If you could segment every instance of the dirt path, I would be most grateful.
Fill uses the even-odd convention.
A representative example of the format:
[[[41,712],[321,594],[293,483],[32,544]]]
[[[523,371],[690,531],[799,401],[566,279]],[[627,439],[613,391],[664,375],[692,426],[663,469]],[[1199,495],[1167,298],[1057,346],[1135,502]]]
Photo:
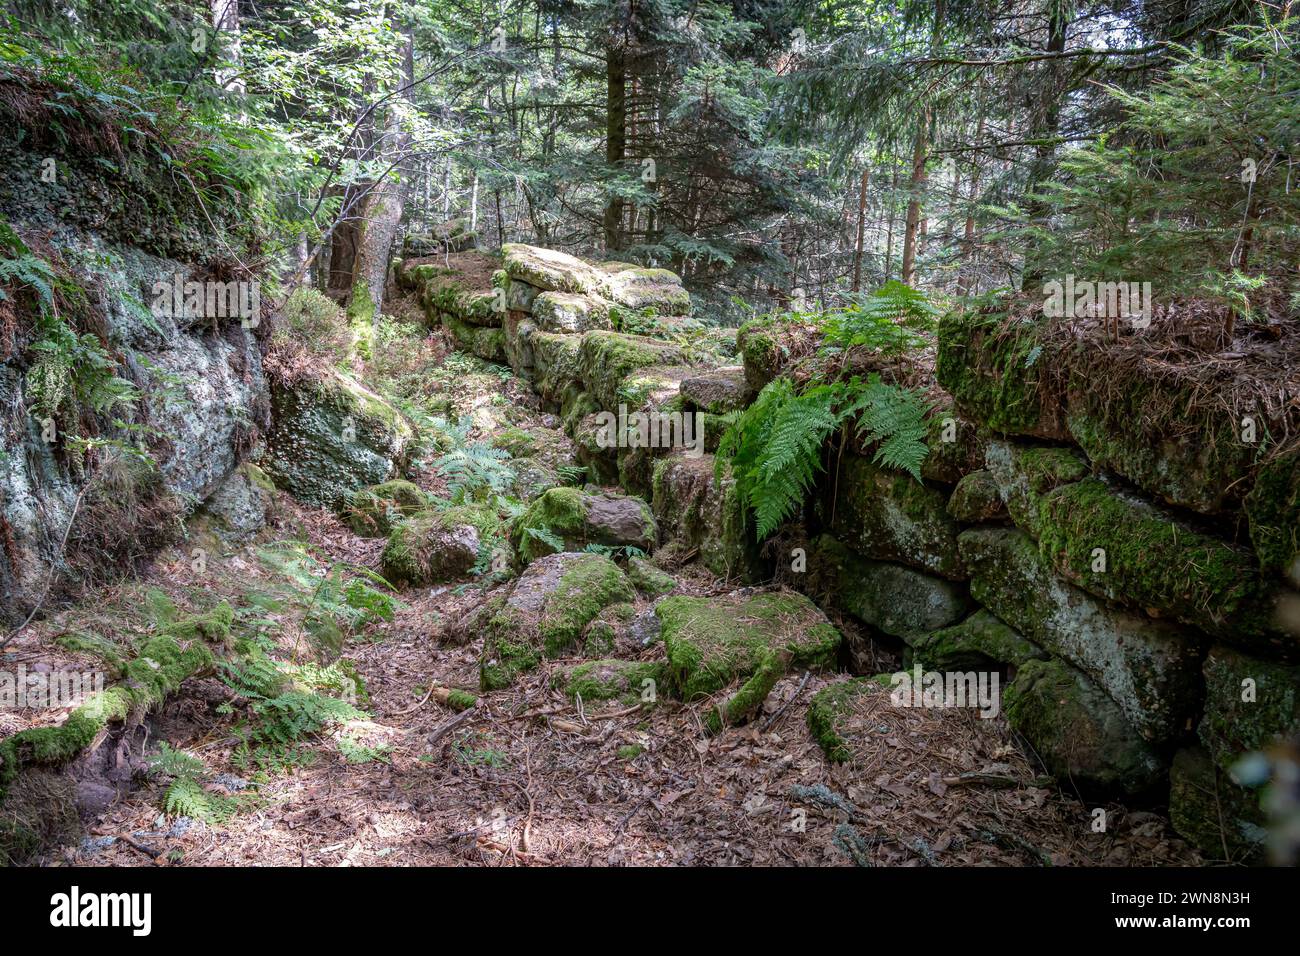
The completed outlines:
[[[1109,806],[1105,833],[1093,832],[1094,811],[1044,779],[1013,741],[1004,719],[981,720],[972,711],[899,709],[868,698],[854,715],[850,761],[831,765],[807,727],[807,705],[817,690],[845,676],[794,673],[779,681],[757,720],[711,737],[702,730],[705,708],[664,699],[645,709],[611,702],[583,706],[551,688],[551,675],[573,661],[549,660],[508,689],[485,694],[475,708],[456,713],[429,695],[432,686],[477,690],[480,636],[461,632],[467,614],[485,595],[468,584],[408,590],[394,619],[364,626],[342,650],[367,688],[366,714],[309,737],[277,761],[250,761],[236,729],[242,712],[218,679],[192,680],[153,717],[140,758],[163,742],[202,761],[206,791],[241,802],[239,811],[217,822],[165,813],[166,778],[146,774],[140,787],[89,824],[86,836],[48,860],[63,865],[568,865],[765,864],[836,865],[1102,864],[1151,865],[1196,862],[1159,815]],[[65,611],[23,637],[13,653],[34,658],[49,651],[56,634],[107,623],[111,608],[137,603],[144,587],[159,587],[184,608],[223,598],[245,608],[270,575],[251,545],[195,572],[183,547],[160,558],[144,582]],[[309,542],[324,565],[339,561],[377,569],[383,541],[357,537],[334,515],[281,501],[273,535]],[[501,423],[496,411],[509,408],[512,424],[568,441],[515,384],[488,376],[475,389],[471,376],[456,374],[457,402],[486,433]],[[684,593],[717,594],[733,589],[705,572],[689,568],[677,576]],[[279,655],[299,655],[302,636],[280,635]],[[650,660],[663,651],[654,644],[633,653]],[[437,476],[425,473],[420,483],[437,489]]]

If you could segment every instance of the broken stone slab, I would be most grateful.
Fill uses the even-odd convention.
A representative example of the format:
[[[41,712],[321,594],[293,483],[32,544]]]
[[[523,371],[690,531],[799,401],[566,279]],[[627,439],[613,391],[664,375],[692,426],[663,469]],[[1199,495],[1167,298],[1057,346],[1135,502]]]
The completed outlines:
[[[1210,649],[1203,664],[1205,687],[1204,713],[1197,729],[1198,737],[1220,769],[1229,773],[1240,759],[1250,752],[1263,750],[1300,734],[1300,667],[1258,658],[1224,645],[1216,645]]]
[[[1262,641],[1273,634],[1278,588],[1262,579],[1252,553],[1189,525],[1170,511],[1108,482],[1092,477],[1052,489],[1040,499],[1036,522],[1041,550],[1059,574],[1092,594],[1202,629],[1212,635]]]
[[[1081,672],[1058,659],[1026,661],[1003,694],[1004,711],[1011,726],[1025,736],[1050,773],[1086,793],[1120,793],[1134,795],[1150,793],[1164,780],[1167,766],[1155,749],[1132,725],[1116,703]]]
[[[948,514],[956,520],[964,523],[977,524],[1001,521],[1009,517],[1007,508],[1001,496],[999,486],[992,473],[984,468],[965,475],[960,479],[947,503]]]
[[[1039,537],[1039,509],[1042,496],[1061,485],[1079,481],[1090,474],[1088,463],[1075,449],[1066,447],[1033,446],[1002,439],[992,439],[986,444],[985,457],[986,468],[996,485],[998,494],[1013,522],[1035,538]]]
[[[517,279],[507,278],[504,288],[506,296],[505,301],[507,310],[531,313],[536,300],[544,291],[540,288]]]
[[[538,330],[531,333],[530,338],[537,388],[542,397],[552,401],[559,401],[569,387],[581,379],[580,356],[581,340],[579,336]]]
[[[830,525],[832,533],[844,544],[864,557],[897,562],[953,580],[962,580],[967,574],[956,544],[960,527],[946,511],[947,496],[943,492],[920,483],[908,475],[890,471],[856,455],[845,455],[839,465],[839,473],[832,485],[834,489]]]
[[[858,619],[882,632],[901,639],[910,644],[917,639],[960,620],[969,609],[969,600],[963,585],[927,574],[899,564],[861,558],[829,535],[822,535],[813,544],[811,557],[819,573],[828,575],[838,604]]]
[[[635,592],[625,575],[612,560],[595,553],[559,553],[542,556],[528,566],[504,597],[494,598],[485,612],[484,641],[480,657],[480,687],[486,691],[510,686],[520,673],[536,668],[542,659],[563,656],[578,644],[586,627],[608,606],[635,601]]]
[[[541,556],[561,550],[557,545],[563,542],[564,550],[576,550],[593,544],[616,548],[629,547],[645,552],[653,550],[657,537],[657,528],[649,505],[640,498],[609,493],[589,493],[572,487],[555,487],[538,497],[516,521],[512,535],[520,560],[526,564]]]
[[[607,264],[601,269],[606,273],[602,289],[605,295],[619,305],[636,311],[649,310],[658,315],[667,316],[684,316],[689,314],[691,305],[690,295],[683,286],[681,278],[673,272],[665,269],[632,267],[611,269],[611,265],[618,267],[627,264]]]
[[[279,488],[309,505],[340,508],[349,492],[394,478],[405,465],[408,450],[415,437],[415,430],[397,408],[346,374],[329,368],[318,377],[275,387],[272,394],[273,416],[262,466]]]
[[[580,350],[581,375],[587,390],[594,396],[603,410],[616,411],[621,400],[618,390],[631,373],[653,366],[681,366],[689,364],[686,355],[680,347],[651,339],[608,331],[592,331],[583,335]]]
[[[592,330],[608,330],[612,328],[610,320],[610,303],[601,297],[559,292],[546,292],[537,296],[532,305],[532,316],[538,327],[548,332],[567,333],[580,333]]]
[[[751,395],[742,366],[726,366],[702,372],[697,371],[683,378],[680,384],[680,390],[683,397],[693,407],[711,414],[720,415],[744,409],[749,403]]]
[[[1047,659],[1049,655],[1014,629],[986,610],[981,609],[959,623],[933,632],[912,641],[913,660],[925,670],[944,672],[961,672],[991,670],[1003,667],[1018,669],[1029,661]]]
[[[503,267],[512,281],[516,280],[545,291],[568,292],[584,294],[599,293],[603,288],[605,275],[589,263],[563,252],[524,244],[515,243],[502,245]]]
[[[504,335],[503,345],[508,363],[517,374],[527,379],[532,378],[535,366],[535,354],[531,337],[538,331],[535,323],[524,313],[510,309],[506,314],[502,327]]]
[[[742,687],[712,710],[705,723],[711,731],[754,714],[777,679],[791,669],[833,669],[842,636],[807,597],[787,590],[754,592],[747,590],[708,598],[677,596],[662,599],[655,606],[667,660],[667,679],[676,694],[688,702],[716,695],[739,680]]]
[[[962,555],[971,572],[971,593],[974,599],[1036,644],[1076,665],[1112,697],[1134,727],[1146,738],[1160,743],[1182,732],[1198,701],[1200,637],[1193,632],[1112,608],[1058,577],[1027,535],[1013,528],[971,529],[959,536]]]
[[[723,579],[751,582],[764,576],[765,570],[751,522],[747,522],[734,480],[729,473],[717,474],[715,458],[711,455],[695,456],[679,452],[656,460],[652,480],[652,505],[665,542],[672,541],[678,551],[685,554],[698,553],[701,563]]]

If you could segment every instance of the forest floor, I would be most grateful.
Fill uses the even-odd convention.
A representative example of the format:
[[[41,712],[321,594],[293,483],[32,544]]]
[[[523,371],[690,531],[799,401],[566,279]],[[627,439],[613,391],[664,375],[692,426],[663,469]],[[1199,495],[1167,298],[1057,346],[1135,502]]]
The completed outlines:
[[[202,760],[211,793],[239,795],[241,810],[218,822],[169,815],[162,808],[166,783],[150,775],[88,825],[82,838],[46,857],[51,865],[725,865],[750,864],[873,865],[1182,865],[1200,862],[1160,813],[1108,804],[1105,832],[1094,831],[1094,809],[1047,779],[1016,742],[1004,718],[980,719],[974,710],[896,709],[880,694],[860,699],[851,761],[831,765],[806,726],[807,703],[819,689],[845,675],[792,674],[778,683],[759,718],[711,737],[702,729],[704,707],[665,699],[647,709],[610,703],[581,707],[551,687],[551,672],[574,661],[548,661],[510,688],[483,695],[477,707],[457,713],[429,696],[433,686],[477,690],[479,641],[456,627],[485,596],[471,585],[409,589],[394,619],[367,624],[342,649],[368,688],[367,715],[312,737],[280,761],[249,766],[227,689],[218,678],[189,680],[128,746],[153,750],[161,740]],[[84,667],[87,660],[53,646],[58,635],[88,629],[109,634],[149,588],[165,591],[181,609],[243,599],[276,575],[249,545],[194,571],[184,545],[160,556],[142,579],[102,591],[30,628],[9,649],[10,661]],[[474,411],[476,426],[488,431],[508,413],[512,425],[544,432],[557,426],[522,385],[492,367],[456,365],[441,379],[460,411]],[[307,542],[323,560],[378,569],[383,540],[357,537],[335,514],[303,507],[281,496],[270,536]],[[690,566],[676,574],[685,593],[716,594],[735,588]],[[281,640],[283,655],[296,654],[300,641]],[[436,487],[437,477],[426,473],[418,483]],[[654,645],[638,652],[648,659],[661,651]]]

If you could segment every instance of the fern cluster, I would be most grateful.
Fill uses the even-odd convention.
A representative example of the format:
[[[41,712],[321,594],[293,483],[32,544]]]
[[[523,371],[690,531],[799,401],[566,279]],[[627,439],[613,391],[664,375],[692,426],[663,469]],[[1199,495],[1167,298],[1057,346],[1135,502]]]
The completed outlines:
[[[486,499],[504,492],[513,484],[516,475],[508,463],[510,456],[508,452],[485,441],[471,439],[472,421],[469,417],[463,417],[454,425],[438,422],[451,447],[433,463],[436,471],[446,480],[453,503],[460,504],[470,501]]]
[[[755,517],[758,540],[765,539],[800,507],[822,468],[823,443],[843,424],[853,421],[862,440],[877,447],[873,456],[877,462],[908,473],[920,481],[920,466],[927,453],[925,419],[930,407],[920,392],[882,383],[874,374],[869,379],[817,384],[799,393],[788,379],[779,378],[768,384],[753,404],[734,419],[721,440],[717,458],[720,472],[729,463],[742,500]]]
[[[242,795],[227,795],[209,791],[205,785],[206,767],[200,759],[186,752],[174,748],[165,742],[160,742],[158,751],[150,757],[150,768],[153,773],[170,781],[163,797],[163,811],[172,816],[193,818],[212,824],[222,823],[250,805],[250,799]]]
[[[895,280],[891,280],[866,296],[850,296],[852,303],[848,308],[822,316],[820,323],[825,342],[833,348],[866,347],[879,350],[887,354],[897,354],[926,347],[937,324],[939,311],[923,293]]]

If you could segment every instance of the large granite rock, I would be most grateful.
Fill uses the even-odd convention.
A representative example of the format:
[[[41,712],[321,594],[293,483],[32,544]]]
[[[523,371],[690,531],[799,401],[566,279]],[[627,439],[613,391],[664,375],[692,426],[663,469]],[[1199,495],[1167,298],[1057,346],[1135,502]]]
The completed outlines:
[[[657,528],[649,505],[641,498],[605,493],[588,493],[573,487],[554,487],[539,496],[516,521],[512,533],[519,559],[526,564],[541,556],[561,550],[557,545],[563,543],[563,550],[577,550],[591,544],[613,547],[631,547],[647,553],[654,548],[657,538]]]

